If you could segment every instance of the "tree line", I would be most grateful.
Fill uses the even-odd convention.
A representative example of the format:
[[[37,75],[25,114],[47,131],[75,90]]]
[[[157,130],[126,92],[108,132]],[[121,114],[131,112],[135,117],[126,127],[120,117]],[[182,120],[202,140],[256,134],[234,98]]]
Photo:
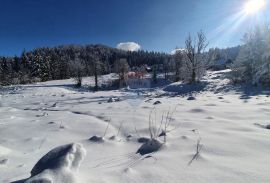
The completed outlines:
[[[94,90],[98,90],[98,76],[111,73],[117,73],[120,80],[124,78],[124,73],[131,68],[146,66],[152,66],[153,72],[153,76],[156,77],[158,72],[163,73],[166,79],[170,79],[173,81],[185,81],[191,83],[195,83],[199,81],[208,69],[212,68],[212,66],[223,61],[223,65],[232,70],[231,75],[231,80],[235,83],[246,83],[270,85],[270,29],[268,25],[256,27],[253,31],[247,32],[243,38],[243,45],[225,49],[213,48],[206,51],[208,44],[207,39],[203,31],[199,31],[195,36],[188,35],[186,39],[184,48],[176,50],[174,54],[170,54],[157,52],[150,52],[142,50],[133,52],[121,50],[102,45],[66,45],[50,48],[48,47],[38,48],[31,51],[24,51],[20,56],[8,57],[0,57],[0,85],[23,84],[41,81],[55,80],[75,78],[77,85],[80,86],[82,81],[82,77],[89,76],[94,76],[95,80]],[[156,82],[156,78],[152,78]]]
[[[31,51],[23,51],[22,56],[6,57],[0,57],[0,85],[21,84],[29,83],[39,81],[57,80],[75,77],[79,74],[83,77],[86,76],[94,76],[111,73],[114,69],[114,65],[116,61],[122,58],[126,59],[130,67],[140,66],[145,64],[149,65],[160,64],[166,59],[170,59],[170,55],[164,53],[143,51],[143,50],[135,52],[125,51],[101,45],[88,45],[84,46],[76,45],[65,45],[51,48],[47,47],[35,49]]]

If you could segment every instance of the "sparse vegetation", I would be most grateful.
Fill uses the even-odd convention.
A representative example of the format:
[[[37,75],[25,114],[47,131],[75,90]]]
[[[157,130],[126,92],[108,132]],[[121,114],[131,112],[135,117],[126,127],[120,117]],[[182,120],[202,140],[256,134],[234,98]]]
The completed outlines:
[[[163,142],[166,143],[167,139],[167,134],[172,131],[178,128],[179,127],[174,128],[170,127],[172,126],[173,117],[172,117],[176,109],[176,108],[172,111],[169,110],[166,114],[166,115],[163,114],[159,123],[157,120],[156,108],[155,110],[155,108],[150,112],[149,116],[148,123],[149,128],[148,128],[150,139],[158,139],[158,137],[163,137]]]
[[[201,151],[203,147],[203,145],[201,143],[201,138],[197,140],[196,149],[196,151],[194,155],[188,164],[189,165],[191,165],[193,161],[198,159]]]

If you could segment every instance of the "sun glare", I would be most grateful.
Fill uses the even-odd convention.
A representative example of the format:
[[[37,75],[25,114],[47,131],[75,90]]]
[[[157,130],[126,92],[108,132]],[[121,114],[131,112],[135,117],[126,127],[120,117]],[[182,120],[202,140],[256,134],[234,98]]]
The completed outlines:
[[[251,0],[249,1],[245,4],[244,9],[247,14],[253,14],[260,11],[265,5],[266,4],[265,0]]]

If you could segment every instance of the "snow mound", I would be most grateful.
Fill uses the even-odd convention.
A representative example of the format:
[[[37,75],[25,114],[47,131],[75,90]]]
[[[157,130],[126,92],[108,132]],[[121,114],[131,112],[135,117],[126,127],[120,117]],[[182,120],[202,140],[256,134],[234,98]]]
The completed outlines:
[[[190,96],[186,99],[190,101],[192,100],[196,100],[196,98],[192,96]]]
[[[141,137],[136,140],[140,143],[147,143],[150,139],[145,137]]]
[[[253,124],[262,128],[264,128],[270,130],[270,124],[264,125],[257,123]]]
[[[76,181],[76,177],[75,175],[78,170],[79,167],[86,154],[85,150],[81,144],[68,144],[66,145],[60,146],[55,148],[50,151],[39,160],[36,164],[31,171],[31,177],[24,183],[65,183],[75,183]]]
[[[95,142],[104,142],[104,141],[103,137],[101,137],[94,135],[96,136],[91,136],[93,137],[89,138],[90,141]]]
[[[0,165],[6,165],[7,164],[9,160],[7,159],[3,159],[1,160],[0,161]]]
[[[162,103],[159,101],[157,101],[152,104],[154,105],[158,105]]]
[[[157,140],[155,139],[151,139],[147,141],[137,150],[136,154],[139,154],[143,156],[144,155],[149,154],[155,152],[156,152],[161,148],[163,144]]]
[[[117,97],[117,98],[110,97],[107,102],[108,103],[116,102],[120,102],[121,100],[121,99]]]
[[[6,155],[10,153],[11,151],[11,150],[7,148],[0,145],[0,156]]]

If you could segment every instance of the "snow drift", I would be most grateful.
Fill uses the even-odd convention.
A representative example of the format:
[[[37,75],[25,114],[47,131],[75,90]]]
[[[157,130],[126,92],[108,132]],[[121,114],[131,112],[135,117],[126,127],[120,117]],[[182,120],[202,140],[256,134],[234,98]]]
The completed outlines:
[[[76,181],[76,175],[75,175],[78,170],[79,167],[86,154],[85,150],[81,144],[68,144],[66,145],[60,146],[53,149],[40,159],[36,164],[31,171],[31,177],[24,183],[75,183]]]

